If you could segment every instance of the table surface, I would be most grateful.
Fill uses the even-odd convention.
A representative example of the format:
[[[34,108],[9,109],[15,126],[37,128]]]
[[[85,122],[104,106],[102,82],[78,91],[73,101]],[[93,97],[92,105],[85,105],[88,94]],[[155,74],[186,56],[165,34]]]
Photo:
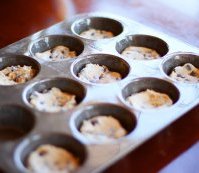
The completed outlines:
[[[67,0],[36,0],[27,2],[26,0],[8,0],[0,2],[0,47],[5,46],[41,29],[42,29],[73,15],[77,13],[87,12],[102,11],[110,12],[127,17],[164,32],[190,44],[199,47],[199,0],[166,0],[152,0],[150,1],[144,0],[75,0],[71,1]],[[199,144],[197,143],[199,138],[199,105],[191,111],[175,122],[170,125],[145,143],[112,166],[103,172],[106,173],[117,173],[121,172],[129,173],[136,172],[140,173],[144,172],[151,173],[158,172],[167,173],[174,172],[187,173],[198,172],[199,168],[198,160],[199,150]]]

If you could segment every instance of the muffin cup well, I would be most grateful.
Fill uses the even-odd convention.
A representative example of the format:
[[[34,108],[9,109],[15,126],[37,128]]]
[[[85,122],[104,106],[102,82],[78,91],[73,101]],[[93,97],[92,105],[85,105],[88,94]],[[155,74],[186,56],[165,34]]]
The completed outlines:
[[[0,115],[1,113],[0,120],[0,141],[7,142],[5,141],[10,141],[18,139],[28,134],[33,128],[35,124],[35,117],[32,112],[27,109],[20,106],[14,105],[1,105],[0,108]]]
[[[83,165],[86,160],[87,156],[87,151],[84,145],[79,142],[79,141],[68,135],[60,133],[54,133],[50,134],[47,134],[35,135],[31,137],[26,139],[19,144],[16,149],[14,155],[14,160],[15,164],[20,171],[28,172],[27,171],[27,160],[30,153],[36,150],[39,146],[47,144],[53,145],[57,147],[63,148],[70,152],[77,158],[78,158],[80,166]]]
[[[167,55],[163,61],[160,66],[161,71],[166,78],[175,82],[183,84],[195,84],[197,83],[192,83],[188,81],[179,81],[174,79],[169,76],[174,68],[178,66],[182,66],[187,63],[191,63],[193,65],[197,68],[199,68],[199,54],[197,54],[189,52],[175,52],[175,53]]]
[[[89,29],[95,29],[109,31],[113,33],[114,37],[120,35],[123,31],[123,27],[122,23],[114,19],[103,17],[87,17],[89,18],[85,18],[77,20],[71,25],[71,29],[74,34],[82,38],[90,40],[97,40],[95,39],[91,39],[80,36],[81,33]]]
[[[76,96],[76,100],[77,104],[79,104],[83,101],[86,96],[86,89],[83,85],[76,81],[72,79],[60,77],[56,77],[54,78],[46,79],[35,83],[30,85],[24,90],[23,95],[23,99],[26,104],[32,108],[34,107],[29,103],[31,94],[35,91],[40,92],[51,89],[53,87],[59,88],[62,92],[66,92],[70,94],[74,94]]]
[[[36,76],[39,72],[41,67],[39,63],[34,59],[30,57],[24,55],[10,54],[5,54],[7,55],[0,56],[0,70],[2,70],[7,67],[20,65],[21,66],[25,66],[23,65],[30,66],[35,70],[35,76],[32,78],[36,77]],[[14,85],[0,85],[3,86],[16,86]],[[16,84],[19,85],[21,84]],[[22,84],[24,84],[23,82]]]
[[[130,46],[134,46],[143,47],[149,48],[157,51],[157,53],[159,53],[161,57],[165,56],[168,52],[169,51],[169,47],[167,43],[163,40],[157,37],[148,35],[130,35],[120,41],[116,43],[116,48],[115,46],[116,51],[120,54],[124,51],[124,49]]]
[[[71,66],[71,72],[74,77],[82,82],[93,85],[102,85],[111,84],[117,82],[117,81],[109,83],[99,84],[101,83],[95,83],[87,81],[82,80],[78,77],[78,73],[88,64],[90,63],[93,64],[98,64],[102,66],[103,65],[105,66],[111,71],[117,72],[121,74],[122,78],[123,79],[127,77],[131,70],[131,68],[129,64],[124,60],[123,59],[113,55],[107,54],[91,54],[84,57],[73,62]]]
[[[113,142],[123,138],[127,136],[133,132],[135,128],[137,123],[137,119],[134,113],[123,107],[115,104],[107,103],[100,103],[96,104],[92,104],[82,107],[74,112],[71,117],[70,122],[70,127],[73,133],[78,139],[84,143],[88,144],[97,143],[103,143],[103,141],[99,141],[91,140],[87,138],[80,132],[80,128],[84,120],[87,120],[93,117],[101,115],[104,116],[111,116],[117,119],[121,124],[124,129],[126,129],[127,133],[127,135],[123,137],[112,141]]]
[[[49,35],[40,38],[34,41],[29,46],[29,51],[32,56],[35,56],[36,53],[39,53],[52,49],[57,46],[65,46],[69,48],[70,50],[71,51],[75,51],[78,57],[84,50],[84,43],[79,39],[72,36],[66,35]],[[67,57],[66,59],[62,59],[64,60],[68,60]],[[53,62],[58,62],[56,61],[55,61]],[[60,61],[59,59],[58,61]]]
[[[170,108],[171,107],[177,104],[180,98],[180,92],[176,86],[169,82],[165,80],[159,78],[147,77],[143,77],[141,78],[137,78],[133,80],[129,83],[125,85],[122,89],[120,96],[119,96],[122,102],[127,106],[140,111],[148,111],[150,110],[155,111],[168,108],[168,107],[164,108],[159,108],[143,109],[135,107],[129,104],[125,99],[133,94],[135,94],[144,91],[148,89],[154,90],[154,91],[166,94],[170,97],[173,102],[173,105],[169,106]]]

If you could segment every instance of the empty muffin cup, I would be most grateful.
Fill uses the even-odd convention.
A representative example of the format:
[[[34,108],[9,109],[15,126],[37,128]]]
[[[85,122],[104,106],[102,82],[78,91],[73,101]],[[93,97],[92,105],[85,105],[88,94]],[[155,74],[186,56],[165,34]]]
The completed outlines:
[[[81,71],[82,69],[86,67],[87,64],[94,64],[107,67],[109,71],[119,73],[121,76],[121,80],[127,77],[130,72],[131,69],[129,64],[124,60],[123,59],[113,55],[107,54],[91,54],[79,59],[78,59],[72,63],[71,68],[71,72],[72,74],[76,79],[88,84],[97,85],[101,85],[113,83],[114,82],[100,83],[92,82],[88,80],[83,80],[78,77],[78,75]],[[120,80],[116,80],[115,82],[119,81]]]
[[[177,87],[171,83],[165,80],[157,78],[149,77],[143,77],[141,78],[137,78],[133,80],[122,88],[122,90],[120,96],[121,101],[126,105],[131,108],[141,111],[157,110],[170,107],[176,105],[179,100],[180,96],[180,93]],[[151,90],[160,93],[165,94],[172,100],[172,104],[166,107],[145,108],[137,107],[130,104],[127,100],[128,97],[134,94],[136,94],[147,90]]]
[[[14,160],[17,167],[20,171],[28,172],[28,159],[31,154],[41,146],[48,145],[61,148],[70,153],[71,153],[78,162],[78,167],[82,167],[80,166],[83,165],[86,160],[87,156],[87,152],[85,146],[79,142],[79,141],[72,137],[68,135],[60,133],[54,133],[50,134],[46,134],[36,135],[26,139],[19,144],[16,149],[14,155]],[[44,155],[48,153],[41,153],[40,157],[44,156]],[[43,163],[40,163],[40,167],[41,165]],[[59,163],[56,164],[59,165]],[[49,162],[49,157],[48,160]]]
[[[57,88],[57,89],[61,90],[61,92],[67,93],[75,96],[75,99],[76,105],[80,104],[84,99],[86,96],[86,89],[83,85],[76,81],[68,78],[59,77],[55,77],[55,78],[46,79],[35,83],[29,86],[24,90],[23,95],[23,99],[25,103],[29,106],[33,108],[33,106],[34,105],[30,104],[30,98],[33,93],[34,95],[34,92],[42,93],[48,91],[53,88]],[[45,110],[42,111],[48,112],[46,108]]]
[[[114,19],[103,17],[87,17],[89,18],[85,18],[77,20],[72,24],[71,29],[74,34],[78,36],[83,38],[93,40],[97,40],[95,39],[83,37],[80,35],[81,33],[90,29],[93,29],[103,31],[107,31],[112,33],[113,35],[113,37],[120,35],[123,31],[123,25],[118,21],[117,21]]]
[[[14,105],[4,105],[0,106],[0,141],[7,142],[5,141],[10,141],[18,139],[24,136],[30,132],[33,128],[35,124],[35,118],[31,111],[28,110],[20,106]]]
[[[75,57],[79,56],[83,51],[84,49],[84,43],[79,39],[72,36],[66,35],[47,35],[49,36],[42,37],[36,40],[32,43],[30,44],[29,49],[30,54],[34,57],[35,57],[36,53],[42,53],[46,51],[51,50],[57,46],[64,46],[68,48],[69,48],[70,51],[74,51],[75,53]],[[67,60],[70,58],[65,58],[62,60]],[[51,61],[50,58],[49,61]],[[57,60],[55,61],[60,61],[58,60]],[[42,57],[41,58],[42,60]]]
[[[32,79],[39,73],[40,69],[40,64],[35,60],[34,59],[24,55],[8,54],[0,56],[0,63],[1,79],[1,83],[0,85],[4,86],[7,85],[14,85],[23,83],[27,82]],[[12,70],[11,69],[9,74],[7,74],[8,72],[8,70],[4,71],[1,70],[5,70],[5,68],[14,66],[15,67],[19,65],[20,67],[24,67],[25,68],[20,70],[25,70],[28,72],[29,72],[30,77],[27,77],[27,73],[26,75],[22,75],[25,73],[22,71],[18,70],[18,72]],[[31,67],[32,72],[30,72],[30,69],[26,69],[30,67]],[[23,80],[24,82],[21,81]]]
[[[107,103],[99,103],[97,104],[92,104],[82,107],[74,112],[71,117],[70,122],[70,127],[75,137],[76,136],[82,142],[87,144],[92,143],[96,143],[113,142],[120,138],[115,139],[114,141],[112,137],[111,140],[95,139],[94,135],[93,136],[94,138],[88,138],[80,132],[84,120],[88,120],[95,117],[99,116],[112,117],[120,123],[122,128],[125,129],[126,133],[123,137],[127,136],[132,133],[136,126],[137,122],[136,116],[132,112],[125,108],[121,106],[115,104]],[[122,136],[121,139],[123,138]]]
[[[188,63],[193,65],[194,66],[198,69],[199,69],[199,55],[197,54],[192,53],[188,52],[178,52],[171,54],[167,55],[161,64],[160,68],[165,77],[166,77],[171,80],[175,82],[177,82],[187,84],[194,84],[191,82],[186,80],[186,79],[182,81],[176,80],[176,79],[171,77],[170,75],[175,68],[175,67],[182,66]]]
[[[120,54],[127,48],[131,46],[140,47],[148,48],[156,51],[160,56],[161,57],[165,56],[168,53],[169,49],[168,44],[163,40],[157,37],[148,35],[130,35],[120,41],[116,43],[116,51]],[[137,60],[139,60],[138,58]]]

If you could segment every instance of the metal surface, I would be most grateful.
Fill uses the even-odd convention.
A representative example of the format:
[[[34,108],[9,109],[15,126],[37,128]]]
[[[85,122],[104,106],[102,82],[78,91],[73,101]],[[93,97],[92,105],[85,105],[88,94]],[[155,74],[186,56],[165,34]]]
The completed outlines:
[[[12,86],[0,86],[0,105],[16,105],[23,107],[34,115],[34,126],[31,131],[24,136],[18,139],[10,141],[0,141],[0,169],[8,173],[24,172],[23,164],[19,164],[21,157],[26,157],[28,153],[41,143],[46,142],[64,146],[71,151],[75,153],[78,149],[77,155],[85,161],[76,172],[99,172],[101,171],[140,145],[145,141],[151,137],[199,103],[198,90],[198,85],[182,85],[178,83],[164,83],[164,91],[170,90],[166,92],[171,94],[174,100],[179,102],[168,109],[163,109],[151,112],[147,112],[126,107],[119,99],[123,89],[127,85],[135,79],[142,77],[154,77],[164,79],[165,75],[161,71],[159,67],[165,56],[157,60],[147,61],[135,61],[127,59],[121,56],[116,49],[116,44],[127,37],[129,35],[151,35],[165,41],[169,49],[166,55],[180,51],[199,53],[198,49],[164,34],[153,30],[147,27],[128,19],[110,14],[100,13],[93,13],[89,14],[84,14],[74,17],[68,21],[64,21],[60,23],[6,47],[0,50],[0,57],[4,60],[10,54],[26,55],[30,57],[24,57],[26,62],[32,62],[31,56],[41,65],[36,65],[38,69],[38,74],[31,80],[23,84]],[[88,58],[94,56],[89,54],[112,54],[116,58],[117,56],[126,61],[131,66],[125,69],[126,76],[123,80],[107,85],[107,84],[98,86],[84,83],[87,93],[83,88],[76,93],[81,94],[82,102],[75,108],[64,112],[54,113],[50,113],[38,111],[27,105],[27,96],[29,90],[41,87],[42,82],[49,81],[60,78],[69,78],[77,80],[73,74],[71,64],[83,60],[86,62]],[[93,105],[93,111],[97,109],[96,103],[104,102],[117,104],[127,111],[131,111],[136,118],[132,117],[133,123],[137,122],[134,130],[125,137],[112,143],[98,144],[80,144],[72,138],[70,138],[74,143],[69,146],[66,140],[68,135],[76,137],[70,126],[77,112],[81,110],[84,112],[86,107]],[[96,16],[102,18],[112,18],[121,23],[120,34],[110,39],[98,40],[94,40],[84,39],[74,34],[71,30],[71,24],[75,21]],[[46,41],[42,39],[42,47],[37,43],[39,39],[49,35],[62,35],[57,37],[63,37],[63,35],[69,35],[79,39],[82,41],[77,41],[81,50],[77,58],[56,62],[49,62],[34,58],[34,53],[38,51],[45,50],[49,43],[50,37],[46,37]],[[43,86],[50,86],[55,84],[62,87],[59,81],[53,82],[49,82],[49,85]],[[153,82],[153,86],[159,86],[159,82]],[[105,23],[113,29],[111,22]],[[19,61],[12,56],[13,60],[19,64]],[[111,67],[120,68],[114,63]],[[120,116],[114,113],[114,109],[110,109],[114,115]],[[118,58],[118,63],[124,62]],[[82,152],[87,154],[79,156]],[[84,50],[81,42],[84,44]],[[33,48],[35,44],[37,48]],[[102,61],[106,63],[106,59]],[[73,44],[71,41],[69,44]],[[129,73],[127,76],[127,70]]]

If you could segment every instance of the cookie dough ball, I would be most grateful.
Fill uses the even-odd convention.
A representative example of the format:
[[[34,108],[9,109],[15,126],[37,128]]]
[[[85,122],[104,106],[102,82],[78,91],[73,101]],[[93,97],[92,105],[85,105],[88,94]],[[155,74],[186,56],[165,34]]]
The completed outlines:
[[[75,51],[71,51],[68,47],[60,45],[61,46],[57,46],[52,49],[46,51],[41,53],[37,53],[34,55],[38,58],[48,61],[57,61],[65,59],[68,59],[76,57],[76,53]]]
[[[7,67],[0,71],[0,85],[12,85],[24,83],[30,80],[35,76],[36,72],[36,70],[31,67],[33,66],[29,66],[23,65],[25,66],[16,65],[18,66],[13,66]]]
[[[121,74],[120,74],[116,72],[109,71],[107,67],[105,66],[101,66],[97,64],[87,64],[80,72],[78,75],[78,76],[81,80],[90,82],[95,83],[110,83],[119,80],[121,80]]]
[[[30,99],[30,104],[37,109],[41,111],[52,112],[58,112],[63,110],[64,111],[69,109],[75,107],[77,103],[75,99],[75,95],[63,92],[58,88],[54,87],[49,90],[45,91],[41,93],[36,91],[31,94]]]
[[[93,29],[89,29],[85,31],[84,30],[81,34],[80,32],[80,36],[81,36],[88,39],[97,39],[95,40],[100,39],[110,38],[114,37],[113,33],[108,31],[102,30]]]
[[[78,159],[73,156],[70,152],[62,148],[51,145],[46,144],[40,146],[34,151],[31,153],[30,154],[27,160],[27,166],[30,171],[34,173],[70,173],[77,169],[78,165]]]
[[[130,95],[132,96],[127,97],[126,101],[130,104],[138,108],[148,109],[153,108],[167,107],[172,105],[173,103],[173,102],[170,97],[166,94],[157,92],[152,90],[146,89],[148,90],[140,92],[138,93]]]
[[[84,120],[82,125],[80,129],[80,132],[86,137],[91,139],[92,140],[98,140],[107,141],[119,138],[124,136],[128,133],[127,132],[122,126],[119,121],[111,116],[97,116],[87,120]]]
[[[194,83],[199,82],[199,69],[192,65],[193,64],[187,63],[182,66],[179,66],[175,67],[173,71],[171,72],[170,77],[176,80],[185,82],[186,81]]]
[[[121,54],[127,58],[137,60],[150,60],[159,58],[161,56],[156,52],[158,51],[148,48],[144,47],[130,46],[126,48],[125,48],[123,52]]]

